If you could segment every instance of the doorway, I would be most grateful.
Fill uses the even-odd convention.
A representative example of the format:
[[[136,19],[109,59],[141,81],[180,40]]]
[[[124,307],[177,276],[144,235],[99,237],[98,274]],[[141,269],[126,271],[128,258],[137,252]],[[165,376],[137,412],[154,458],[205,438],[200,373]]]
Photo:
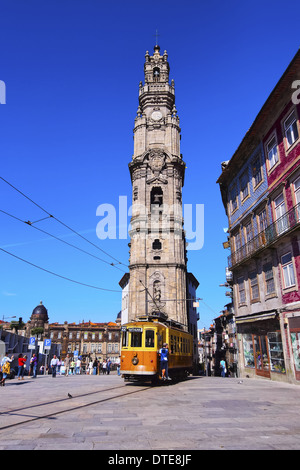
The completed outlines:
[[[267,343],[267,336],[263,335],[259,336],[258,335],[254,335],[255,358],[255,369],[257,375],[265,377],[270,378],[270,361]]]

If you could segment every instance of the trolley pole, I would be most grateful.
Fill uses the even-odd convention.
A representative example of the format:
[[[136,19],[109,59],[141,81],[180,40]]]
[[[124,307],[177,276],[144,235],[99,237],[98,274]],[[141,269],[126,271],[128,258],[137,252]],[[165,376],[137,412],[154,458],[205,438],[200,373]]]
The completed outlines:
[[[206,336],[206,331],[204,327],[204,345],[205,361],[205,374],[207,378],[208,375],[207,358],[207,353]]]

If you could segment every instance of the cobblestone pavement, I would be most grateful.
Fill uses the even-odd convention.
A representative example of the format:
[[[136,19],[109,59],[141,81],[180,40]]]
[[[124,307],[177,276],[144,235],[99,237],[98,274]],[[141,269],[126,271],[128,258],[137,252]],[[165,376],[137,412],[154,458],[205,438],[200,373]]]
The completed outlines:
[[[291,450],[300,449],[300,386],[261,379],[243,379],[211,377],[191,377],[184,382],[156,387],[140,387],[134,384],[127,384],[125,389],[117,389],[118,393],[144,390],[108,401],[109,393],[103,390],[124,385],[123,379],[117,375],[101,376],[80,375],[68,377],[39,376],[35,379],[27,379],[23,381],[8,380],[5,387],[0,388],[1,413],[0,418],[0,432],[0,450],[18,449],[35,450],[124,450],[178,451],[183,450]],[[12,427],[7,426],[14,420],[33,419],[39,416],[37,409],[26,406],[48,401],[47,410],[48,417]],[[67,413],[53,414],[71,405],[75,408]],[[94,401],[93,405],[81,407],[87,400]],[[86,395],[101,390],[102,394]],[[68,392],[74,397],[68,399]]]

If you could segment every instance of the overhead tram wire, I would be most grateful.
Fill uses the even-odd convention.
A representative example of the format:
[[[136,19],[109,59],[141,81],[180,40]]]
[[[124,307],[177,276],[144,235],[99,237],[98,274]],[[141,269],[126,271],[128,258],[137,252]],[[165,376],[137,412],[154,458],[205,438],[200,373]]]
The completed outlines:
[[[59,223],[75,234],[80,237],[93,246],[118,263],[119,264],[125,266],[127,269],[127,265],[120,261],[104,250],[86,238],[78,232],[60,220],[45,209],[12,184],[0,175],[0,179],[32,203],[48,215],[49,217],[54,219]],[[115,265],[112,262],[111,265]]]
[[[41,210],[48,215],[49,218],[52,218],[71,231],[102,252],[114,260],[119,264],[127,268],[128,270],[128,265],[127,265],[120,261],[115,258],[104,250],[99,247],[76,231],[60,220],[58,219],[40,205],[34,201],[28,196],[0,175],[0,179],[20,194]],[[118,267],[113,263],[109,263],[109,264],[114,267]],[[140,280],[132,273],[131,272],[131,276],[137,278],[135,279]],[[30,225],[35,228],[38,228],[33,225],[28,223],[28,225]],[[124,271],[119,268],[116,268],[123,272],[127,272],[125,271]],[[11,214],[5,213],[9,216]],[[19,218],[14,217],[17,219]],[[51,234],[48,235],[52,236]],[[42,220],[44,219],[39,219]]]
[[[54,235],[38,227],[37,227],[32,223],[28,221],[25,221],[1,209],[0,208],[0,212],[16,220],[26,224],[35,229],[61,242],[82,252],[92,257],[101,261],[102,262],[119,270],[122,272],[127,272],[117,266],[113,263],[110,263],[110,262],[88,252]],[[39,221],[35,221],[34,223],[38,222]],[[45,219],[41,219],[39,220],[43,220]]]
[[[61,275],[44,268],[39,266],[12,253],[7,251],[2,248],[0,248],[1,251],[15,258],[43,271],[68,281],[74,283],[87,287],[103,291],[114,292],[120,293],[122,291],[105,288],[104,288],[97,286],[95,286],[78,281],[72,279]]]
[[[22,220],[18,217],[11,214],[1,209],[0,208],[0,212],[20,222],[24,223],[37,230],[57,240],[86,254],[107,264],[125,273],[128,272],[121,269],[115,265],[92,254],[50,233],[33,225],[31,222]],[[0,249],[4,252],[24,262],[37,268],[61,278],[65,279],[78,284],[96,289],[120,293],[120,291],[110,289],[102,288],[90,285],[74,280],[58,274],[44,268],[40,267],[9,252],[1,248]],[[200,298],[187,298],[185,299],[163,299],[164,302],[169,301],[174,301],[181,302],[195,300],[204,300]],[[159,311],[159,309],[149,290],[143,283],[139,278],[139,281],[148,292],[149,295]],[[36,222],[47,219],[47,217],[34,222]]]
[[[80,251],[113,267],[124,273],[128,272],[120,268],[114,264],[100,258],[68,242],[46,231],[35,226],[31,223],[23,220],[1,209],[0,208],[0,212],[16,220],[26,224],[43,233],[59,241]],[[38,266],[13,254],[1,248],[0,249],[8,254],[42,270],[55,275],[58,277],[69,280],[76,283],[97,289],[97,287],[93,286],[70,279],[64,276],[59,275],[48,270],[44,268]],[[114,292],[120,293],[120,291],[109,289],[100,288],[98,289]],[[43,220],[45,219],[40,219]]]
[[[102,252],[106,255],[114,260],[120,265],[124,266],[128,270],[129,266],[117,259],[101,248],[86,238],[82,235],[60,220],[53,215],[16,187],[0,175],[0,179],[20,194],[41,210],[48,215],[45,219],[50,218],[54,219],[59,223],[75,234],[80,237],[88,243],[96,248]],[[66,244],[68,244],[81,251],[84,251],[74,245],[72,245],[45,231],[44,232],[48,235],[61,241]],[[23,222],[24,221],[2,210],[0,211],[14,218]],[[113,263],[110,263],[106,263],[116,268],[125,273],[126,272],[119,268]],[[44,231],[36,227],[28,221],[27,224],[33,227],[42,232]],[[132,272],[130,276],[134,277],[141,282]],[[40,219],[34,222],[38,222],[44,219]],[[101,261],[105,262],[104,260]]]

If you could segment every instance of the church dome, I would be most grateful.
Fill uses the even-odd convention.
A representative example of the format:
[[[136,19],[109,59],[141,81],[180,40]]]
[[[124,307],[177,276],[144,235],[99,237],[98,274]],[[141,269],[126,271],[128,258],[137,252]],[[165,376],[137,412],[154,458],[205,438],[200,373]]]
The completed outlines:
[[[39,305],[36,307],[34,309],[32,313],[32,318],[39,319],[45,321],[49,320],[48,319],[48,312],[44,305],[42,304],[42,300]]]

